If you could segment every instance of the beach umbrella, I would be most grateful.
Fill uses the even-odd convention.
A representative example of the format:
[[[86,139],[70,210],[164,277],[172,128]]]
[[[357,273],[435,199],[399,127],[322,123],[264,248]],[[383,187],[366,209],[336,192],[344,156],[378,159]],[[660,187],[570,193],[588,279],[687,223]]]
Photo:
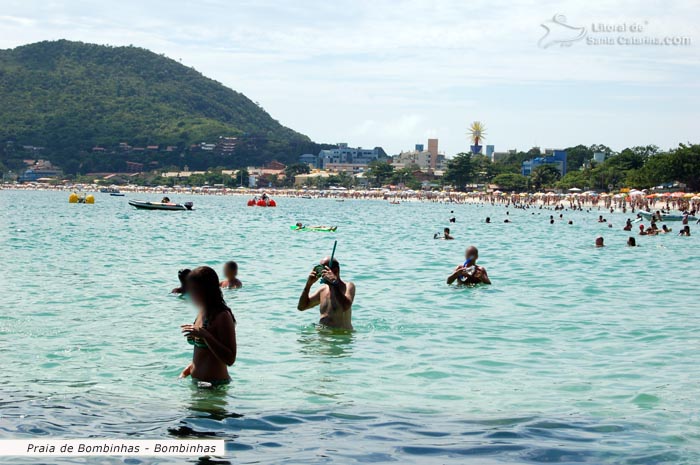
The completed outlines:
[[[683,192],[675,192],[670,196],[673,198],[681,198],[686,194]]]
[[[687,198],[693,198],[694,196],[695,195],[691,193],[687,193],[682,197]]]
[[[568,191],[573,193],[576,192],[582,192],[582,189],[574,187],[569,189],[568,190]]]
[[[652,199],[656,197],[657,197],[658,194],[649,194],[651,195],[647,195],[646,198],[648,199]]]

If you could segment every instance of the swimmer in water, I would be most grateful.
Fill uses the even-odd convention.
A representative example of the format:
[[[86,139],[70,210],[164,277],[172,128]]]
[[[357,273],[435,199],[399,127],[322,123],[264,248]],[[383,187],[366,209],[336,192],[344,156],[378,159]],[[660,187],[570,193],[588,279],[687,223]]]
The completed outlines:
[[[181,325],[181,331],[186,336],[188,343],[194,346],[192,362],[181,372],[180,378],[191,376],[193,380],[199,382],[208,387],[227,384],[231,381],[227,368],[235,363],[237,350],[236,334],[235,330],[236,322],[231,309],[226,305],[219,285],[220,281],[215,271],[211,267],[203,266],[191,271],[187,278],[187,287],[193,303],[198,308],[199,312],[193,324]]]
[[[325,326],[332,328],[351,330],[353,329],[351,320],[353,303],[355,295],[355,283],[342,281],[340,277],[340,264],[335,258],[332,262],[329,256],[319,261],[324,270],[318,274],[316,267],[309,274],[304,288],[298,302],[298,311],[304,311],[319,305],[321,315],[319,323]],[[310,295],[313,284],[323,277],[322,286]]]
[[[186,277],[191,273],[191,269],[182,269],[178,271],[178,278],[180,282],[180,286],[172,290],[170,293],[183,295],[187,293],[187,284]]]
[[[602,236],[598,236],[595,240],[595,247],[598,248],[604,247],[604,239]]]
[[[325,229],[333,232],[337,230],[338,226],[318,225],[310,225],[312,226],[307,225],[303,225],[303,223],[299,222],[297,222],[295,226],[296,226],[296,230],[309,229]]]
[[[234,261],[228,261],[224,266],[223,270],[226,280],[221,281],[220,285],[222,288],[233,289],[237,289],[242,287],[242,282],[237,278],[238,270],[238,264]]]
[[[637,246],[636,241],[637,240],[633,237],[629,237],[627,241],[627,246],[631,247],[635,247]]]
[[[459,284],[465,285],[474,284],[492,284],[484,267],[476,265],[479,256],[477,247],[471,246],[466,249],[465,256],[465,263],[456,267],[452,274],[447,279],[447,284],[450,285],[457,280]]]
[[[454,240],[454,238],[450,233],[450,228],[444,228],[443,234],[444,232],[443,239],[446,240]]]

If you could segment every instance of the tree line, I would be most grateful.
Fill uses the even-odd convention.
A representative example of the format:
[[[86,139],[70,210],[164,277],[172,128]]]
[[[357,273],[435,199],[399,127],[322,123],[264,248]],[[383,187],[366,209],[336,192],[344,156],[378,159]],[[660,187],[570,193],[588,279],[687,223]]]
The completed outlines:
[[[688,191],[700,191],[700,144],[681,144],[676,148],[663,152],[656,146],[636,146],[615,152],[605,146],[595,145],[588,147],[580,145],[566,149],[567,155],[568,172],[562,177],[554,165],[541,165],[533,170],[530,176],[522,176],[521,171],[522,161],[541,156],[539,149],[511,154],[502,161],[494,163],[484,156],[467,153],[461,153],[449,160],[442,184],[449,184],[459,190],[465,190],[468,185],[481,184],[494,184],[506,191],[528,191],[552,188],[567,189],[574,188],[602,190],[618,189],[626,187],[642,189],[675,182],[686,184]],[[596,163],[593,159],[594,153],[603,153],[607,156],[602,163]]]

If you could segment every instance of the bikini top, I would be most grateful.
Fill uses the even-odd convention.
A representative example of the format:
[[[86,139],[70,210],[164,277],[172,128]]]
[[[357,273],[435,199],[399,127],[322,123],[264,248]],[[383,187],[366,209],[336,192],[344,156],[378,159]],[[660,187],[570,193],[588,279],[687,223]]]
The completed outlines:
[[[189,336],[187,338],[187,342],[195,347],[200,348],[208,348],[208,347],[205,340],[201,338],[197,337]],[[202,326],[205,330],[208,326],[208,320],[209,319],[205,318]],[[196,319],[194,323],[192,324],[196,323]]]
[[[189,336],[187,338],[187,342],[195,347],[200,348],[209,348],[205,340],[201,338],[197,337]],[[206,317],[203,322],[202,328],[207,329],[209,321]],[[233,317],[233,313],[229,309],[228,311],[230,312],[234,322],[234,325],[236,325],[235,317]],[[192,324],[196,323],[196,318],[195,320]]]

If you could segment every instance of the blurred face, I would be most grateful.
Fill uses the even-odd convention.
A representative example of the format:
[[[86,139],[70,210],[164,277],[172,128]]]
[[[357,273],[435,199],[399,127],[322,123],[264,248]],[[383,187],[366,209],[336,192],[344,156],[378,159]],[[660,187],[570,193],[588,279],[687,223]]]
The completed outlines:
[[[334,259],[335,265],[336,266],[329,266],[330,260],[329,258],[325,258],[320,261],[321,265],[329,267],[333,273],[337,276],[339,276],[340,272],[340,270],[339,266],[335,260]]]
[[[465,258],[466,260],[470,260],[471,263],[474,263],[478,258],[478,252],[476,248],[474,247],[469,247],[468,249],[467,247],[465,254]]]
[[[236,279],[237,275],[237,267],[232,266],[228,266],[224,268],[224,274],[229,281]]]
[[[188,287],[190,298],[193,304],[198,307],[204,307],[205,301],[203,293],[199,285],[194,283],[190,283]]]

